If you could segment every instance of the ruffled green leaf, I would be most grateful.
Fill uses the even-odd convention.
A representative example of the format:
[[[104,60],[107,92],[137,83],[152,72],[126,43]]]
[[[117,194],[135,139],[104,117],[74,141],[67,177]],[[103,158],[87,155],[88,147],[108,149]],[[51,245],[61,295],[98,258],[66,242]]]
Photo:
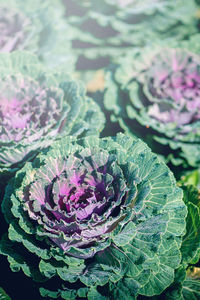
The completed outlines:
[[[1,287],[0,288],[0,300],[11,300],[11,299]]]
[[[181,247],[182,259],[183,264],[187,264],[185,265],[192,264],[198,262],[199,258],[200,250],[200,243],[199,239],[200,229],[200,210],[199,212],[200,204],[199,193],[197,189],[195,187],[191,186],[183,186],[184,194],[184,200],[186,204],[188,209],[188,213],[186,221],[186,233],[183,239]]]
[[[182,295],[180,299],[181,300],[198,300],[200,296],[200,284],[199,280],[197,280],[190,278],[186,278],[186,279],[183,284]]]

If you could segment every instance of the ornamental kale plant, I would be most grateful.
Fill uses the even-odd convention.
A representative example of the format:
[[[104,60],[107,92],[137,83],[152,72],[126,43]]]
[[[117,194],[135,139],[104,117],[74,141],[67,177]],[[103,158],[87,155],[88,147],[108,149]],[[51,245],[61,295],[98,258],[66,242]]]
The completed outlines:
[[[76,51],[78,57],[77,68],[84,72],[82,78],[86,81],[90,79],[94,76],[92,71],[105,67],[116,57],[124,55],[128,49],[144,46],[150,44],[154,41],[163,39],[170,40],[174,39],[179,40],[187,38],[198,31],[198,21],[196,16],[198,7],[194,0],[187,1],[183,0],[165,1],[155,0],[139,0],[104,0],[98,1],[94,0],[90,1],[85,0],[81,1],[77,0],[62,0],[66,7],[66,19],[71,28],[72,33],[73,46]],[[92,70],[86,74],[85,70]]]
[[[157,44],[153,47],[148,47],[142,51],[134,50],[121,60],[120,64],[113,67],[113,72],[109,71],[107,75],[107,90],[105,98],[105,105],[107,109],[112,110],[123,128],[132,134],[141,135],[151,146],[154,151],[163,154],[162,149],[167,150],[161,145],[167,145],[171,148],[169,158],[176,164],[183,163],[183,158],[191,166],[199,165],[200,159],[200,97],[200,60],[198,55],[199,47],[197,44],[199,40],[199,35],[195,35],[191,40],[185,42],[169,44]]]
[[[37,156],[33,162],[27,162],[23,168],[11,180],[6,189],[2,209],[9,226],[8,234],[3,237],[0,246],[0,252],[8,256],[8,260],[13,271],[23,270],[26,275],[31,276],[37,281],[58,278],[52,286],[54,290],[60,277],[60,286],[57,291],[48,291],[45,286],[41,290],[42,295],[55,298],[60,296],[64,299],[74,299],[78,296],[98,299],[108,299],[104,292],[109,293],[109,299],[118,299],[120,287],[125,286],[134,300],[138,294],[149,296],[158,295],[174,281],[174,270],[180,265],[181,259],[180,247],[185,229],[186,206],[182,200],[182,190],[177,187],[174,176],[165,164],[159,160],[141,140],[118,134],[116,138],[109,137],[101,139],[95,136],[78,139],[74,137],[66,138],[54,143],[49,149]]]
[[[0,171],[4,176],[4,171],[10,171],[20,167],[24,161],[31,158],[42,149],[50,145],[53,140],[65,135],[71,135],[78,136],[90,134],[97,134],[102,129],[104,121],[103,115],[98,107],[92,100],[85,96],[84,88],[79,84],[73,81],[64,74],[51,74],[42,67],[35,56],[25,52],[17,52],[9,54],[0,54],[0,88],[1,92],[0,111]]]
[[[48,67],[62,66],[64,63],[69,72],[73,71],[74,65],[74,57],[71,51],[70,32],[69,28],[65,22],[63,16],[64,9],[60,0],[55,1],[51,0],[42,1],[38,0],[7,0],[9,1],[0,0],[0,28],[1,32],[0,43],[0,52],[11,52],[17,50],[28,50],[35,54],[37,54],[44,64]],[[63,32],[69,32],[65,37]]]

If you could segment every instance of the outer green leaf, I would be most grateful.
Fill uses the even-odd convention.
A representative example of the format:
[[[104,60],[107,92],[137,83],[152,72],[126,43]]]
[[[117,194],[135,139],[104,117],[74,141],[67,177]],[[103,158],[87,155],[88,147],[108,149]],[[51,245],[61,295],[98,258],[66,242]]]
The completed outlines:
[[[11,299],[1,287],[0,288],[0,300],[11,300]]]
[[[184,267],[181,266],[181,267],[176,270],[175,273],[175,278],[173,284],[165,291],[164,292],[161,296],[163,299],[174,300],[181,299],[183,286],[185,279],[186,275],[186,271]]]
[[[112,299],[122,299],[133,300],[137,299],[138,287],[138,286],[135,280],[131,278],[129,278],[125,277],[116,284],[110,284],[110,287],[112,295]]]
[[[200,284],[199,280],[192,279],[187,277],[183,284],[182,296],[181,296],[180,300],[198,300],[200,297]]]
[[[56,292],[50,291],[44,288],[40,288],[40,292],[41,296],[45,297],[49,297],[55,299],[57,299],[59,295],[59,293],[57,290]]]
[[[183,241],[181,247],[182,258],[183,264],[195,263],[193,261],[195,260],[198,261],[200,249],[200,242],[199,238],[200,232],[200,221],[199,200],[199,195],[198,191],[195,187],[191,186],[185,186],[183,187],[184,193],[184,200],[187,205],[188,209],[188,213],[186,221],[186,233],[184,237],[183,236]]]
[[[134,237],[136,234],[136,227],[134,223],[132,222],[131,222],[124,226],[120,232],[112,233],[114,234],[113,238],[113,242],[118,246],[124,246],[130,242]]]
[[[89,291],[87,296],[88,298],[88,300],[107,300],[110,298],[101,295],[97,290],[95,287],[92,287]]]

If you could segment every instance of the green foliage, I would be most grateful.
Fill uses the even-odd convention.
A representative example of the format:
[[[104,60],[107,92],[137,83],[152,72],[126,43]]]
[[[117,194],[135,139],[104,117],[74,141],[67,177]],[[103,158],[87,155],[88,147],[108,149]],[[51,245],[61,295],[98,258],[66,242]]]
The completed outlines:
[[[30,0],[25,1],[21,0],[10,0],[6,1],[2,0],[0,2],[0,10],[1,14],[0,19],[0,24],[2,24],[2,40],[0,46],[0,52],[10,52],[18,50],[27,50],[37,55],[44,64],[46,68],[68,68],[68,72],[72,72],[74,69],[75,58],[72,53],[71,48],[70,33],[69,35],[70,29],[64,20],[64,8],[60,0],[55,1],[53,0],[42,1],[38,0],[34,1]],[[64,36],[63,32],[68,32],[68,34]]]
[[[198,169],[195,170],[186,172],[184,172],[184,176],[183,174],[180,181],[182,183],[180,184],[185,184],[192,185],[198,188],[199,190],[200,188],[200,170]]]
[[[182,39],[187,37],[193,33],[197,32],[197,19],[194,17],[197,10],[197,6],[193,0],[186,3],[184,0],[177,0],[159,4],[157,0],[152,1],[146,0],[141,4],[141,1],[124,1],[102,0],[101,3],[94,0],[90,1],[68,0],[62,0],[66,7],[66,20],[72,27],[73,34],[72,38],[76,41],[79,41],[79,46],[77,46],[77,53],[84,56],[90,60],[101,57],[109,57],[113,59],[115,55],[123,55],[127,50],[137,46],[141,47],[152,43],[152,40],[169,39],[176,37],[176,39]],[[84,52],[82,50],[83,46]]]
[[[12,272],[22,272],[35,281],[42,297],[69,300],[85,299],[92,300],[140,299],[165,300],[200,300],[200,284],[197,272],[200,256],[200,176],[199,170],[200,160],[199,81],[200,75],[199,48],[199,0],[175,0],[171,1],[143,0],[44,0],[0,0],[0,88],[1,92],[0,111],[0,198],[4,191],[2,187],[17,170],[16,174],[8,183],[1,208],[8,225],[8,232],[1,236],[0,254],[6,256]],[[98,138],[105,122],[104,116],[97,104],[86,96],[85,89],[81,83],[72,79],[68,72],[88,83],[87,88],[91,94],[100,89],[95,102],[103,101],[112,121],[117,123],[126,134],[119,134],[115,137]],[[181,180],[178,184],[165,162],[171,164]],[[0,300],[11,300],[4,290],[0,286]],[[197,169],[183,173],[183,168],[191,166]],[[146,144],[137,137],[142,138],[158,155],[152,153]],[[111,127],[105,134],[113,134]],[[109,62],[114,63],[104,72]]]
[[[199,238],[200,232],[200,204],[199,191],[193,186],[183,186],[184,196],[184,201],[186,204],[188,209],[188,213],[186,221],[186,233],[184,237],[183,236],[183,241],[181,246],[182,260],[182,264],[185,265],[197,263],[199,259],[200,249],[200,242]]]
[[[89,299],[107,299],[100,287],[106,286],[113,299],[127,293],[128,297],[134,299],[139,295],[151,296],[159,294],[174,281],[174,270],[179,267],[181,260],[180,246],[185,229],[186,208],[182,200],[182,192],[177,186],[173,175],[164,163],[159,160],[141,140],[120,134],[115,138],[107,138],[101,139],[93,136],[78,140],[72,137],[54,143],[50,149],[38,155],[34,161],[25,165],[10,182],[7,188],[2,206],[3,211],[9,225],[8,237],[2,239],[0,249],[1,254],[7,255],[12,269],[16,271],[23,270],[27,276],[33,276],[34,280],[43,281],[55,277],[60,278],[61,286],[58,290],[58,294],[54,291],[50,292],[45,287],[40,290],[42,294],[54,298],[59,295],[64,299],[75,299],[77,293]],[[40,206],[44,191],[48,189],[49,182],[54,193],[51,197],[55,198],[55,186],[57,180],[61,180],[68,170],[72,170],[75,165],[78,177],[80,170],[100,179],[106,165],[105,184],[109,185],[109,194],[113,188],[120,197],[107,202],[108,207],[99,216],[99,220],[95,226],[93,217],[88,217],[86,225],[77,218],[75,223],[65,223],[66,214],[61,221],[51,219],[50,223],[43,207],[52,212],[48,203]],[[80,228],[76,233],[77,246],[73,237],[63,232],[63,225],[67,229],[70,224],[74,224]],[[62,288],[62,281],[71,284],[80,280],[80,290],[76,291],[69,288]],[[28,253],[36,259],[37,263],[32,263]],[[120,208],[113,213],[115,206],[115,200]],[[84,242],[84,248],[79,247],[80,241]],[[59,213],[57,205],[52,211]],[[89,234],[93,231],[92,240]],[[87,165],[87,172],[83,167]],[[107,232],[102,228],[108,228]],[[113,289],[113,283],[117,288]]]
[[[0,288],[0,300],[11,300],[11,299],[1,287]]]
[[[200,206],[199,191],[194,186],[190,185],[182,185],[184,195],[183,199],[188,209],[188,212],[186,220],[186,231],[182,243],[180,250],[182,255],[182,261],[180,267],[175,271],[175,275],[174,282],[159,296],[154,299],[175,300],[179,299],[182,300],[199,299],[199,289],[200,285],[198,272],[198,268],[191,266],[199,262],[200,254],[200,243],[199,239],[200,229],[200,214],[199,210]]]
[[[199,280],[197,280],[190,278],[186,278],[183,284],[182,294],[180,300],[198,300],[200,297],[200,284]]]

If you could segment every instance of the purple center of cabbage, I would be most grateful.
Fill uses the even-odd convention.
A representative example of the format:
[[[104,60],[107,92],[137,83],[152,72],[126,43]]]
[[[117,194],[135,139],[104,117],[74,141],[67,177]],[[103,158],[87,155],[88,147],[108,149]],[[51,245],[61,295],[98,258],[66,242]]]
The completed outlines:
[[[21,101],[15,98],[12,98],[10,99],[5,98],[1,100],[0,107],[0,111],[2,122],[3,124],[12,130],[13,129],[24,129],[27,125],[27,124],[30,119],[30,114],[28,113],[22,113],[23,109],[25,110],[26,104],[25,106],[26,101],[24,100]]]
[[[38,139],[48,131],[48,129],[56,125],[59,118],[60,108],[60,101],[59,97],[54,90],[40,86],[36,81],[18,76],[8,76],[0,81],[1,96],[0,107],[0,135],[1,141],[6,142],[13,141],[18,142],[26,138],[30,139],[30,144],[34,139]]]
[[[106,201],[108,198],[108,193],[105,186],[103,181],[95,181],[95,178],[91,178],[89,174],[78,174],[74,171],[70,178],[67,178],[63,175],[58,179],[55,182],[52,189],[53,199],[52,206],[58,205],[61,211],[68,214],[68,216],[72,215],[75,211],[76,217],[78,220],[82,220],[86,219],[91,216],[92,213],[96,213],[101,216],[103,210],[106,205]],[[60,219],[64,218],[64,214],[60,214],[56,212],[52,212],[56,219],[60,221]],[[104,199],[104,201],[101,200]]]
[[[123,218],[120,212],[120,207],[125,201],[127,187],[121,176],[123,176],[120,170],[118,175],[112,176],[112,172],[107,165],[99,167],[85,158],[82,159],[72,156],[65,161],[56,159],[50,160],[51,166],[47,167],[46,172],[39,170],[39,177],[26,192],[25,197],[26,206],[28,210],[30,217],[42,225],[44,231],[55,234],[55,238],[51,237],[51,240],[64,250],[68,250],[71,246],[78,247],[84,247],[102,238],[104,234],[108,233],[116,227],[119,221]],[[65,234],[66,239],[59,236],[61,232]]]
[[[146,75],[147,84],[146,87],[146,92],[148,99],[152,102],[157,102],[152,105],[150,105],[149,114],[162,122],[168,123],[169,122],[174,122],[178,125],[188,124],[200,118],[200,61],[198,57],[185,51],[178,49],[167,49],[155,57],[152,62],[151,67],[147,70]]]

